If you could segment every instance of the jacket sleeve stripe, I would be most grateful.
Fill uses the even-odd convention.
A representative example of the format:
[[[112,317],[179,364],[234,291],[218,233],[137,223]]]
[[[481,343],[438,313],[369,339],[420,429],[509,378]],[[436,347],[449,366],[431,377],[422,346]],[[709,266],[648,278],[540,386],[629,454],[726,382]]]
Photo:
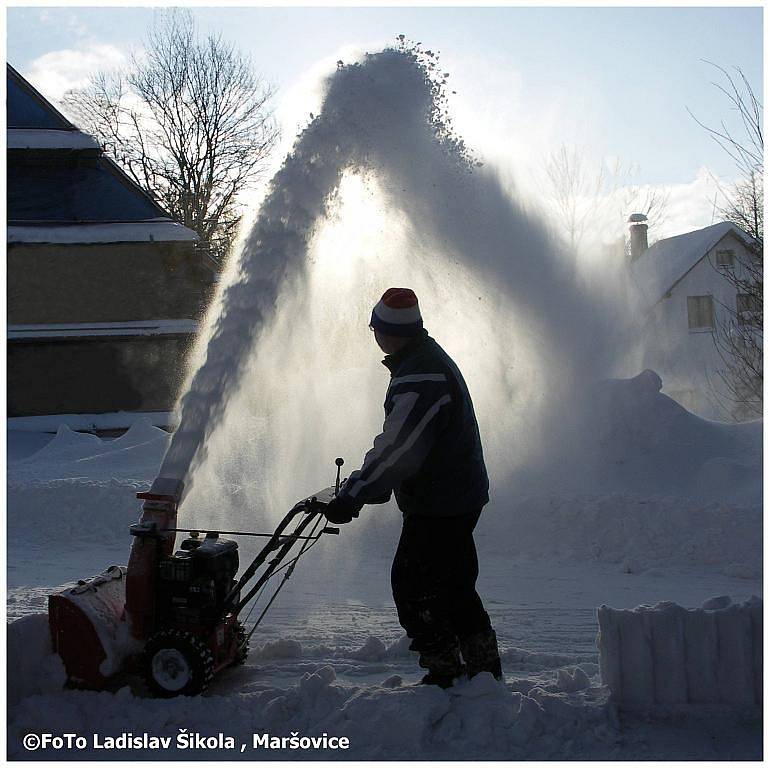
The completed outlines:
[[[366,455],[360,471],[360,475],[366,473],[373,464],[380,460],[387,451],[395,442],[413,411],[415,406],[419,399],[419,393],[413,392],[407,392],[393,396],[393,407],[385,422],[385,427],[382,434],[377,437],[372,448]]]
[[[451,395],[445,395],[437,401],[429,408],[410,434],[398,448],[391,453],[387,460],[381,462],[366,480],[358,479],[350,489],[344,489],[353,499],[366,486],[376,481],[384,472],[395,464],[414,444],[431,421],[438,413],[441,407],[451,402]]]
[[[429,385],[420,385],[422,389],[414,389],[394,395],[389,395],[390,405],[383,427],[383,432],[375,438],[373,446],[366,455],[361,469],[350,475],[351,488],[359,480],[364,480],[378,467],[380,463],[389,459],[391,453],[400,447],[436,400],[431,397],[435,393],[430,389],[423,391]]]
[[[427,381],[440,382],[444,382],[448,380],[445,374],[415,374],[395,378],[390,381],[390,388],[401,384],[423,382]]]

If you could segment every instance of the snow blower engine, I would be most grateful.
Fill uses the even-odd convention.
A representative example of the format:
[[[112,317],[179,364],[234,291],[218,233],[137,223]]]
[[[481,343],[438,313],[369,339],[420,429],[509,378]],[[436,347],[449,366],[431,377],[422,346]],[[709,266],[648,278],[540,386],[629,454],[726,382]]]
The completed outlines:
[[[305,552],[325,534],[338,534],[340,529],[327,526],[323,511],[339,490],[342,459],[338,458],[336,484],[298,502],[285,516],[272,534],[177,528],[177,510],[183,487],[181,481],[158,477],[149,491],[136,494],[143,502],[141,521],[129,527],[133,540],[128,566],[112,566],[100,575],[49,597],[49,622],[54,650],[62,657],[71,685],[98,690],[108,686],[112,677],[122,671],[140,671],[151,693],[158,696],[195,695],[206,689],[215,675],[226,668],[246,661],[249,640]],[[269,539],[240,577],[238,543],[225,535],[261,537]],[[245,621],[263,597],[269,582],[278,576],[277,585],[248,632]],[[176,533],[188,534],[175,552]],[[251,604],[248,616],[242,620],[242,612]]]

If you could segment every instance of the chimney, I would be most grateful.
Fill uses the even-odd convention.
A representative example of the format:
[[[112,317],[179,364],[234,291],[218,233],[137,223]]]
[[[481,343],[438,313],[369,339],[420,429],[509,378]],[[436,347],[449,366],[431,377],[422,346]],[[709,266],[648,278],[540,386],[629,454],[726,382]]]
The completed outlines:
[[[648,228],[646,215],[641,213],[632,213],[627,221],[630,223],[629,231],[630,237],[630,255],[632,263],[648,249],[648,243],[647,232]]]

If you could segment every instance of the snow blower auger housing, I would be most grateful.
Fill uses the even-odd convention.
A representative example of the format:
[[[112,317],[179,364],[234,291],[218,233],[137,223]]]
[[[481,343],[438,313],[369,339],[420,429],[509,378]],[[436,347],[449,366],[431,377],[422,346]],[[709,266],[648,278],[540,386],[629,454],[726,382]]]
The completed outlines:
[[[337,483],[297,503],[280,522],[273,534],[176,528],[176,518],[182,483],[158,477],[149,491],[136,494],[144,502],[140,521],[129,529],[134,538],[127,568],[113,566],[100,576],[49,597],[49,620],[54,649],[62,657],[71,682],[81,687],[101,689],[117,671],[132,669],[141,673],[151,693],[163,697],[200,694],[220,670],[246,661],[249,640],[302,556],[324,534],[338,534],[340,529],[327,526],[323,511],[339,489],[339,470],[343,460],[337,459]],[[265,537],[268,541],[238,579],[238,543],[224,535]],[[248,633],[240,616],[245,607],[260,600],[270,579],[280,575],[277,586]],[[188,533],[175,552],[176,533]]]

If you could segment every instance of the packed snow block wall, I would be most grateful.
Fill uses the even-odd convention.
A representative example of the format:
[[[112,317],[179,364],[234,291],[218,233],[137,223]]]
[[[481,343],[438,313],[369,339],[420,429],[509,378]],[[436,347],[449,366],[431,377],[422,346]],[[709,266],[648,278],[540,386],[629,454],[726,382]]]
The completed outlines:
[[[691,705],[712,705],[744,707],[762,706],[762,600],[755,596],[740,604],[732,604],[728,596],[708,599],[699,609],[688,609],[671,602],[662,602],[652,606],[643,605],[633,609],[617,610],[604,605],[598,609],[600,666],[603,683],[609,687],[613,699],[621,708],[633,711],[665,711]]]

